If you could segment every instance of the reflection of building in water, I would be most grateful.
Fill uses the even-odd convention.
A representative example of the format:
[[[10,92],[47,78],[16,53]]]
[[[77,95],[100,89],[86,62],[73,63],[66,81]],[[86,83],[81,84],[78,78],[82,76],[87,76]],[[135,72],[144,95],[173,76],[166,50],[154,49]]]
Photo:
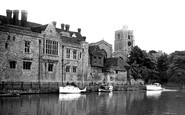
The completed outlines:
[[[0,115],[8,115],[12,114],[17,115],[60,115],[60,107],[57,99],[58,97],[58,95],[52,95],[49,94],[45,95],[23,95],[20,97],[13,97],[9,98],[5,97],[4,99],[0,99]]]
[[[86,115],[86,109],[84,109],[86,106],[85,102],[86,100],[86,95],[78,94],[59,94],[59,103],[60,103],[59,105],[61,109],[59,110],[61,110],[60,113],[62,115],[73,115],[77,114],[82,115]]]
[[[154,98],[158,99],[161,95],[162,91],[161,90],[159,91],[146,91],[146,94],[147,98]]]

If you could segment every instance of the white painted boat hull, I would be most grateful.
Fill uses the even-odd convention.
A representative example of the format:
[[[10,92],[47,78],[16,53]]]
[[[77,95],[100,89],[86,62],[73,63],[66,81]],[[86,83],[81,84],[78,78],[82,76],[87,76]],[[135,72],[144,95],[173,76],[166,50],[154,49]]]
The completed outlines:
[[[59,87],[59,93],[63,94],[67,94],[78,93],[86,92],[86,88],[82,90],[81,91],[78,87],[70,86],[67,86],[63,87]]]
[[[112,92],[113,90],[113,86],[109,86],[109,88],[107,89],[103,89],[99,88],[99,92]]]
[[[150,85],[146,85],[146,90],[151,91],[155,91],[162,90],[162,87],[160,86]]]

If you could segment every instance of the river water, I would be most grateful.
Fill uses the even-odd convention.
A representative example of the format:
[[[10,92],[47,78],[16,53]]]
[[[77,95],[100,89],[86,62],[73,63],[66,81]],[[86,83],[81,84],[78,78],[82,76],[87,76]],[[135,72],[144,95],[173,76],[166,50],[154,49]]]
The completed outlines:
[[[110,93],[100,93],[96,92],[84,94],[45,94],[23,95],[19,97],[0,97],[0,115],[185,115],[185,90],[165,90],[163,91],[117,91]]]

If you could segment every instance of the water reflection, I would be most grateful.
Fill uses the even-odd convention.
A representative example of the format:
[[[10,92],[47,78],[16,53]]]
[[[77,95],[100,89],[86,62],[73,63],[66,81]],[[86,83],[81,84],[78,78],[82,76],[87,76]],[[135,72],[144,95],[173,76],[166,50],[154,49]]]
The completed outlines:
[[[162,91],[163,90],[158,90],[160,91],[146,91],[146,94],[147,98],[153,98],[157,99],[160,98]]]
[[[97,92],[85,94],[55,94],[33,95],[24,95],[20,97],[0,98],[0,115],[8,115],[12,114],[17,115],[114,115],[123,115],[121,114],[128,115],[149,115],[172,114],[172,113],[180,115],[185,113],[185,91],[165,91],[159,92],[137,91],[128,91],[126,92],[117,92],[107,93],[103,92],[99,93]]]
[[[59,94],[59,101],[68,101],[79,100],[77,99],[81,97],[81,94]],[[85,96],[85,95],[84,94],[84,96]]]

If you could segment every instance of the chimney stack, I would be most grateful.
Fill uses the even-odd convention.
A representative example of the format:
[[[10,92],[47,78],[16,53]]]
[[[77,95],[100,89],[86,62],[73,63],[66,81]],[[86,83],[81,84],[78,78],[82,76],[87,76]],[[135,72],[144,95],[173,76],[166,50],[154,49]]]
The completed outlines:
[[[21,26],[26,27],[27,25],[27,11],[26,10],[22,10],[21,13]]]
[[[7,9],[6,11],[7,15],[7,24],[11,24],[12,14],[12,10]]]
[[[78,33],[81,34],[81,28],[78,28]]]
[[[69,30],[70,25],[66,24],[65,26],[66,28],[67,33]]]
[[[19,17],[19,10],[13,10],[13,25],[19,25],[19,19],[18,21]]]
[[[62,24],[61,25],[61,29],[64,30],[64,26],[66,25]]]
[[[55,26],[56,29],[56,26],[57,22],[55,21],[53,21],[53,25]]]

